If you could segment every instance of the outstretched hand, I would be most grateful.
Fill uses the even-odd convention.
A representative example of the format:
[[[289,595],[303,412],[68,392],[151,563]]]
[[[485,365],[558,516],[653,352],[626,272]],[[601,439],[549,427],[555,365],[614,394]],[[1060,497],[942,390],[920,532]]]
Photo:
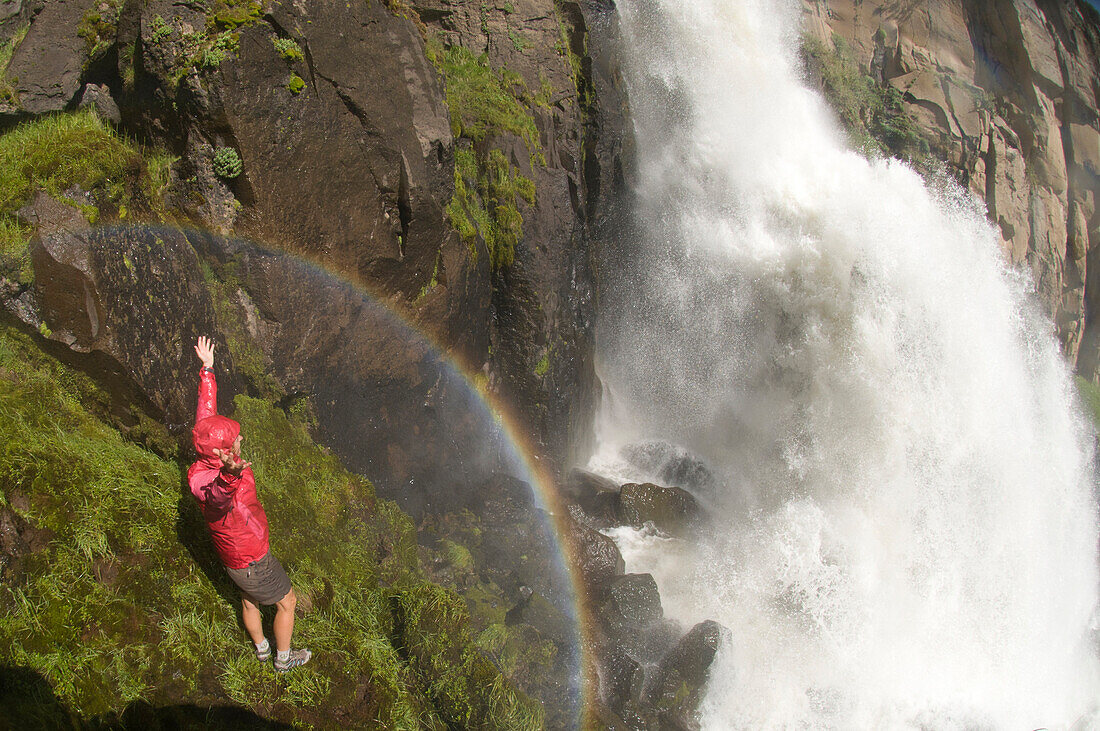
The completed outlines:
[[[199,336],[197,343],[194,348],[197,355],[202,363],[203,367],[212,368],[214,361],[214,342],[209,338],[205,336]]]
[[[231,450],[223,450],[215,448],[213,451],[216,457],[220,458],[226,470],[233,474],[238,475],[245,469],[251,466],[252,463],[243,461],[238,454]]]

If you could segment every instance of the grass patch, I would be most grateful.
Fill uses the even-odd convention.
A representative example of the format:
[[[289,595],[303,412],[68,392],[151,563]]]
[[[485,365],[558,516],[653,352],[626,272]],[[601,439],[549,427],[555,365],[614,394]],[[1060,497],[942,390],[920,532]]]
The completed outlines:
[[[472,641],[469,628],[470,620],[465,601],[455,593],[437,585],[424,582],[397,595],[400,640],[409,656],[411,665],[425,681],[430,695],[443,720],[452,728],[486,728],[518,730],[543,728],[542,707],[507,686],[499,672],[488,658]]]
[[[118,137],[90,109],[72,113],[46,116],[25,123],[0,137],[0,214],[10,214],[27,201],[35,189],[43,189],[55,196],[75,184],[88,191],[106,187],[109,198],[121,198],[124,192],[121,180],[125,171],[141,166],[141,154],[135,146]]]
[[[137,209],[157,220],[168,215],[163,201],[170,184],[170,170],[177,159],[162,150],[142,147],[118,135],[90,109],[46,116],[23,123],[0,136],[0,274],[25,284],[33,278],[25,248],[33,230],[17,220],[14,214],[39,189],[57,197],[74,186],[92,194],[95,205],[73,203],[91,221],[98,221],[102,209],[114,210],[119,218],[129,218]]]
[[[0,330],[0,506],[23,505],[15,513],[37,531],[51,531],[47,546],[22,558],[16,578],[0,583],[0,654],[14,666],[31,668],[45,678],[62,705],[80,718],[120,712],[132,701],[155,698],[157,703],[240,704],[268,717],[319,727],[338,727],[350,711],[369,726],[391,729],[443,728],[442,712],[484,719],[484,727],[515,728],[531,702],[509,689],[495,668],[477,665],[476,650],[462,616],[419,609],[414,622],[417,647],[443,646],[476,672],[476,680],[458,682],[453,670],[429,661],[422,666],[410,660],[405,647],[394,642],[399,625],[393,597],[407,591],[438,592],[420,578],[415,530],[411,520],[392,503],[376,499],[371,483],[350,473],[310,439],[306,425],[264,400],[239,395],[235,405],[272,531],[272,546],[291,576],[306,613],[296,625],[296,643],[315,650],[314,662],[288,677],[257,663],[239,622],[237,595],[214,556],[205,525],[183,487],[185,463],[155,457],[99,420],[110,400],[91,380],[38,351],[31,338],[5,325]],[[37,718],[33,687],[19,706],[19,719]]]
[[[487,54],[478,55],[458,44],[443,50],[437,41],[428,44],[428,56],[444,77],[447,101],[451,116],[451,125],[454,136],[480,141],[503,132],[513,134],[523,139],[530,151],[539,149],[538,131],[529,108],[522,100],[526,94],[526,87],[521,77],[506,70],[494,70],[489,66]]]

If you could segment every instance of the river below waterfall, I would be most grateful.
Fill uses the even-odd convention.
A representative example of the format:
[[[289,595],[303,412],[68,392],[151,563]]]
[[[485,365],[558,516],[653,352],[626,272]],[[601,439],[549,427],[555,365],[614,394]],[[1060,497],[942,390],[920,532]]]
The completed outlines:
[[[867,160],[849,148],[825,103],[800,79],[798,3],[763,0],[628,0],[618,3],[623,63],[637,146],[636,207],[600,324],[599,370],[606,389],[591,469],[622,480],[660,480],[661,453],[696,465],[681,482],[707,506],[711,520],[687,540],[626,528],[613,532],[631,571],[655,575],[666,615],[686,625],[710,617],[729,629],[714,665],[702,709],[705,729],[972,729],[1097,728],[1100,675],[1097,641],[1098,543],[1094,442],[1048,320],[1036,303],[1027,277],[1007,267],[980,204],[949,182],[930,185],[897,160]]]

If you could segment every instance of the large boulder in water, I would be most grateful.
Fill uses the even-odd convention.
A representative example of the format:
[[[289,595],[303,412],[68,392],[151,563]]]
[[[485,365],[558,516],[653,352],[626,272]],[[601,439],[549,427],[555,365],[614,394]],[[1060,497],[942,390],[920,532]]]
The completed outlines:
[[[573,571],[579,572],[582,585],[590,597],[602,597],[608,583],[625,572],[625,563],[620,551],[613,540],[588,526],[572,515],[575,506],[571,506],[571,519],[565,521],[566,531],[566,538],[572,546],[573,560]]]
[[[606,528],[617,524],[617,520],[620,486],[608,478],[580,469],[575,468],[569,472],[562,486],[565,497],[577,505],[584,514],[579,519],[597,528]]]
[[[648,440],[626,445],[620,451],[620,456],[638,470],[661,484],[685,489],[693,494],[706,498],[714,496],[723,489],[713,469],[699,456],[681,446],[660,440]]]
[[[608,585],[605,599],[600,608],[600,614],[613,634],[624,635],[648,628],[663,619],[663,612],[659,592],[654,578],[649,574],[626,574],[612,580]]]
[[[717,622],[707,620],[694,626],[660,662],[655,682],[649,693],[649,701],[658,714],[663,729],[675,729],[679,731],[695,731],[700,728],[697,717],[697,710],[724,630]]]
[[[622,486],[619,498],[619,518],[624,523],[638,528],[651,521],[658,529],[674,535],[685,535],[700,517],[699,505],[693,496],[684,489],[672,487],[664,487],[649,483],[637,484],[632,483]]]

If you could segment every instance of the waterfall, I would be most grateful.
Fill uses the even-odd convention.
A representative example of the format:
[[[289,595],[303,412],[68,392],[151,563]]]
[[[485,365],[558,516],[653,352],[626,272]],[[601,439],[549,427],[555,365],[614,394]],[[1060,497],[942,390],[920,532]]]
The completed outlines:
[[[1049,729],[1086,726],[1100,696],[1100,661],[1097,648],[1098,536],[1092,436],[1048,320],[1035,303],[1030,279],[1006,266],[981,206],[950,182],[930,186],[900,161],[865,159],[849,147],[826,105],[800,81],[797,3],[766,0],[622,0],[619,5],[624,73],[637,142],[636,211],[616,259],[600,325],[599,367],[606,391],[591,468],[620,479],[658,479],[652,456],[661,449],[691,456],[712,479],[692,485],[712,519],[689,540],[629,529],[613,531],[631,570],[653,572],[668,616],[686,625],[711,617],[729,630],[713,666],[702,709],[703,728]]]

